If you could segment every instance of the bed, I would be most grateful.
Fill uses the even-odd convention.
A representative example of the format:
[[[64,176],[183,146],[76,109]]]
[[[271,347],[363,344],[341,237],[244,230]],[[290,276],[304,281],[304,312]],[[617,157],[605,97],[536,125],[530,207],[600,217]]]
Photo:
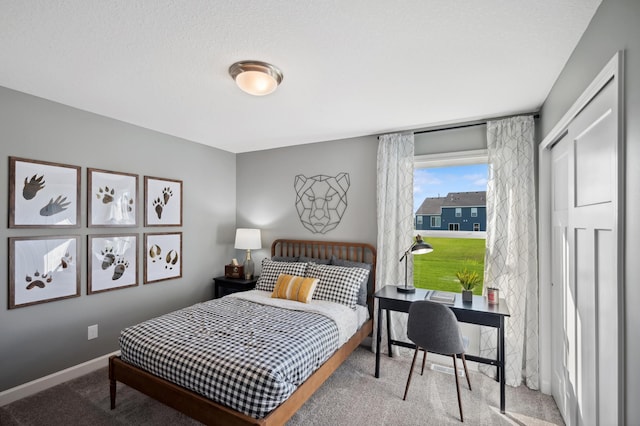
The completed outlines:
[[[339,242],[278,239],[272,243],[270,263],[263,267],[263,279],[273,272],[270,265],[292,265],[295,261],[319,268],[338,270],[351,267],[359,273],[363,263],[369,265],[369,277],[360,287],[357,304],[367,306],[355,309],[340,307],[335,303],[319,301],[311,308],[288,310],[288,305],[304,303],[275,299],[267,304],[264,290],[235,294],[180,310],[123,330],[121,337],[121,355],[109,358],[109,370],[111,409],[116,407],[116,383],[121,382],[205,424],[246,425],[282,425],[291,417],[373,330],[373,291],[375,280],[376,249],[370,244]],[[262,367],[262,359],[252,356],[252,347],[257,340],[265,342],[269,349],[260,348],[255,350],[277,360],[277,366]],[[217,328],[203,327],[201,317],[213,322],[212,317],[225,324],[223,336]],[[204,351],[195,348],[202,340],[230,345]],[[292,330],[300,323],[313,331],[312,339],[303,337],[310,332],[282,333],[283,329]],[[296,357],[302,352],[310,354],[309,359],[293,362],[279,358],[289,353]],[[236,340],[243,344],[242,359],[231,353],[236,346],[230,343]],[[265,370],[279,379],[286,375],[286,383],[272,383],[275,379],[262,377]],[[247,313],[247,320],[237,321],[235,310]],[[272,396],[256,401],[250,392]],[[354,317],[358,324],[346,320],[350,311],[357,312]],[[159,323],[170,320],[173,328],[169,330]],[[188,370],[197,372],[194,377],[187,374],[183,364],[189,364]],[[234,388],[220,390],[223,383],[233,383]],[[258,334],[251,328],[256,324],[261,327]],[[326,263],[339,266],[323,267]],[[316,296],[323,298],[317,289]],[[236,383],[245,380],[247,385]]]

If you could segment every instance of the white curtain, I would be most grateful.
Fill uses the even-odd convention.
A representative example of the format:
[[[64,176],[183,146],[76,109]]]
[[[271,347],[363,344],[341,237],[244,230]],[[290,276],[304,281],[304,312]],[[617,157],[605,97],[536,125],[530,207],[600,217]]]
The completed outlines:
[[[506,365],[505,380],[509,386],[518,386],[523,382],[532,389],[539,389],[538,352],[538,293],[535,186],[534,177],[534,117],[527,116],[487,122],[488,159],[491,171],[487,191],[487,231],[485,265],[485,286],[498,287],[501,297],[505,299],[511,315],[506,320],[505,347]],[[480,343],[480,355],[492,358],[496,358],[496,329],[482,327]],[[480,370],[488,374],[495,374],[495,368],[481,365]]]
[[[380,136],[377,157],[377,246],[376,291],[387,285],[395,285],[404,284],[404,263],[399,262],[400,257],[412,243],[414,226],[413,197],[414,143],[414,134],[390,134]],[[395,312],[391,313],[391,333],[393,339],[406,340],[406,328],[407,314]],[[386,318],[383,318],[381,352],[386,352],[387,345]],[[408,256],[408,282],[413,284],[413,273],[412,256]],[[377,332],[377,321],[374,322],[374,337]],[[398,346],[393,346],[393,352],[398,353]],[[372,349],[375,351],[375,341]]]

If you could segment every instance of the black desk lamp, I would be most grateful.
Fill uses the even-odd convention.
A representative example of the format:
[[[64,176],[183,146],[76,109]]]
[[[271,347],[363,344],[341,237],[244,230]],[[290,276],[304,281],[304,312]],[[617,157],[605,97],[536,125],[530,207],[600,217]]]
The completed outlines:
[[[408,268],[408,263],[407,258],[409,254],[416,255],[429,253],[433,251],[433,247],[429,244],[423,241],[421,236],[417,234],[416,240],[404,253],[402,257],[400,258],[399,262],[405,261],[405,275],[404,286],[397,286],[397,291],[403,293],[415,293],[415,288],[413,285],[409,286],[407,282]]]

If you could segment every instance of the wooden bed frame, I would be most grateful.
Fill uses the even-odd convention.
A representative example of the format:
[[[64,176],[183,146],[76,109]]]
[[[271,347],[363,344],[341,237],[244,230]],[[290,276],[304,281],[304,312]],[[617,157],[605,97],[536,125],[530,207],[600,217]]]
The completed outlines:
[[[191,391],[122,361],[119,356],[110,356],[109,363],[110,397],[111,409],[115,409],[116,399],[116,389],[118,381],[131,387],[205,424],[212,425],[282,425],[291,417],[361,343],[373,331],[373,288],[375,281],[376,250],[371,244],[340,242],[278,239],[273,242],[271,249],[271,256],[301,256],[328,259],[334,256],[341,259],[372,264],[371,277],[368,290],[368,302],[370,318],[360,329],[319,368],[285,401],[266,416],[260,419],[256,419],[217,403]]]

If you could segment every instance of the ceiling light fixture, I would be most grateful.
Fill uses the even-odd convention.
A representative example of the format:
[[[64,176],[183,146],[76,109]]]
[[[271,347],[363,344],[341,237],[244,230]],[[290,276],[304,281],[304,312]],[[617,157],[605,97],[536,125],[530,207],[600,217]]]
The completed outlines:
[[[273,92],[283,80],[283,75],[281,71],[273,65],[259,61],[239,61],[230,66],[229,73],[240,89],[254,96],[262,96]]]

